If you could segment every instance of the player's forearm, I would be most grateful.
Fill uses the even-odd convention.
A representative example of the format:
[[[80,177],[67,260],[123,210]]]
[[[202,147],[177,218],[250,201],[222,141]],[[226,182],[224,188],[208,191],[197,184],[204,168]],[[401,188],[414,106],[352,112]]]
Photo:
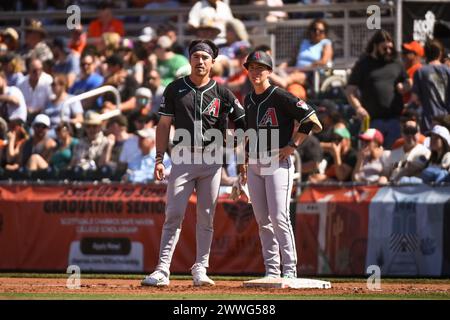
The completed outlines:
[[[168,148],[169,137],[170,129],[170,124],[162,123],[160,122],[156,128],[156,147],[157,153],[161,153],[164,154]]]
[[[298,146],[299,146],[305,141],[308,136],[309,135],[301,132],[296,132],[294,135],[294,137],[292,139],[294,143]]]

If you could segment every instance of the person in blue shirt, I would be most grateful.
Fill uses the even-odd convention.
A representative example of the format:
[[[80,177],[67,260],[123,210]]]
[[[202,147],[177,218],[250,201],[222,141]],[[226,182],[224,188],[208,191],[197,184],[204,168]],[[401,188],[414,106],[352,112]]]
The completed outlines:
[[[311,68],[316,68],[329,66],[332,61],[333,53],[332,43],[330,39],[327,38],[328,30],[328,25],[323,19],[315,19],[309,24],[307,31],[307,37],[301,42],[295,63],[295,67],[301,70],[296,70],[290,74],[288,83],[292,83],[296,82],[304,86],[309,76],[308,72],[300,69]]]
[[[155,130],[152,128],[144,128],[136,132],[139,139],[138,142],[140,153],[135,155],[132,160],[128,164],[127,174],[122,179],[125,181],[136,183],[143,183],[155,180],[154,179],[154,173],[156,153],[155,142]],[[166,152],[163,162],[165,167],[165,175],[170,174],[171,166],[170,159]]]
[[[80,62],[81,70],[81,74],[80,79],[75,82],[69,89],[69,93],[73,95],[78,95],[85,92],[92,90],[99,87],[103,84],[104,80],[103,76],[95,72],[96,68],[95,57],[91,54],[87,54],[82,56]],[[84,109],[92,109],[98,108],[102,101],[98,99],[93,98],[83,101],[83,105]]]
[[[70,88],[80,73],[80,59],[79,55],[74,53],[68,46],[68,43],[66,39],[62,37],[57,37],[53,39],[53,40],[51,49],[54,57],[53,73],[60,73],[66,75],[69,86]]]

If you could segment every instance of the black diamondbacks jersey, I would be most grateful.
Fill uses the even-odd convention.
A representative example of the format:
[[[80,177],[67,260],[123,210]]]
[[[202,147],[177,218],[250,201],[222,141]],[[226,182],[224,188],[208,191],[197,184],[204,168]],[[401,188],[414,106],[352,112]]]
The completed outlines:
[[[184,128],[191,134],[192,146],[194,138],[194,123],[200,123],[202,130],[202,139],[205,146],[211,141],[206,141],[203,137],[207,129],[218,129],[224,134],[227,128],[229,119],[235,123],[245,121],[245,113],[244,109],[232,92],[224,86],[217,84],[214,80],[210,80],[207,85],[197,88],[187,76],[176,80],[169,84],[165,90],[159,111],[159,115],[173,116],[175,129]],[[241,127],[244,125],[240,125],[236,127]]]
[[[287,145],[292,137],[295,123],[295,119],[301,124],[312,115],[316,112],[314,109],[306,103],[285,90],[271,85],[264,93],[258,95],[253,91],[246,96],[244,104],[247,128],[256,130],[258,133],[262,129],[267,129],[268,145],[268,150],[258,150],[259,152],[268,151],[275,149],[270,139],[271,135],[271,130],[275,129],[279,130],[279,136],[278,147],[281,148]]]

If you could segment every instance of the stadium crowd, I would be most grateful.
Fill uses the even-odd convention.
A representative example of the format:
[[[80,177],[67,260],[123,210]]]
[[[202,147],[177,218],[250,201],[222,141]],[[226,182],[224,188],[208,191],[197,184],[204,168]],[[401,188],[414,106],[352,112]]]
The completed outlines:
[[[25,39],[20,39],[20,30],[6,26],[0,34],[0,180],[102,180],[138,182],[152,181],[155,162],[155,128],[158,123],[158,111],[165,87],[173,80],[190,74],[190,67],[185,44],[178,42],[176,26],[161,21],[158,28],[145,27],[136,39],[126,38],[126,23],[113,16],[111,2],[103,2],[98,8],[98,17],[85,26],[79,25],[71,31],[69,36],[49,38],[43,22],[33,18],[24,29]],[[325,129],[319,134],[310,136],[299,149],[302,180],[317,183],[331,181],[373,183],[394,183],[450,182],[450,65],[448,51],[438,40],[429,40],[423,45],[414,41],[402,44],[402,53],[396,53],[394,39],[387,31],[381,30],[374,33],[365,50],[353,66],[343,97],[315,96],[311,89],[313,72],[316,68],[324,79],[333,61],[333,42],[327,37],[329,28],[324,18],[313,18],[292,61],[283,61],[272,71],[271,82],[308,101],[312,101]],[[254,46],[243,22],[235,18],[229,6],[219,0],[204,0],[193,3],[187,26],[195,37],[211,39],[220,47],[220,54],[213,67],[212,76],[219,83],[227,85],[241,102],[251,88],[243,63],[250,52],[255,49],[271,52],[269,45]],[[70,97],[110,84],[120,92],[121,103],[116,106],[114,94],[109,93],[75,102]],[[223,184],[232,185],[237,177],[234,159],[227,159],[223,172]],[[148,5],[145,1],[130,1],[137,7]],[[166,168],[170,174],[170,157],[165,155]],[[112,117],[107,114],[120,109],[120,114]],[[160,1],[168,6],[179,2]]]

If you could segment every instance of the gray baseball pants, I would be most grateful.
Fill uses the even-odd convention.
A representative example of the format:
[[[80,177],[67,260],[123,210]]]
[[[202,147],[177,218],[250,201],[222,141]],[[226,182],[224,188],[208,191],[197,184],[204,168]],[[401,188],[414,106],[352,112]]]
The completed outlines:
[[[195,263],[201,263],[205,268],[209,266],[209,260],[210,248],[213,236],[213,220],[219,191],[221,176],[221,164],[173,164],[168,180],[165,220],[162,231],[160,247],[159,262],[156,269],[162,271],[168,275],[173,254],[181,232],[181,228],[189,198],[195,189],[197,196],[196,215],[197,213],[196,236],[196,259]]]
[[[248,168],[248,186],[254,213],[259,229],[259,234],[262,247],[262,251],[266,272],[266,276],[273,276],[278,277],[281,275],[280,264],[282,267],[283,276],[296,277],[297,256],[296,252],[295,241],[290,218],[289,208],[293,183],[294,167],[291,159],[281,160],[270,175],[262,174],[262,169],[267,166],[259,164],[250,164]],[[280,252],[281,254],[281,264],[280,261]]]

